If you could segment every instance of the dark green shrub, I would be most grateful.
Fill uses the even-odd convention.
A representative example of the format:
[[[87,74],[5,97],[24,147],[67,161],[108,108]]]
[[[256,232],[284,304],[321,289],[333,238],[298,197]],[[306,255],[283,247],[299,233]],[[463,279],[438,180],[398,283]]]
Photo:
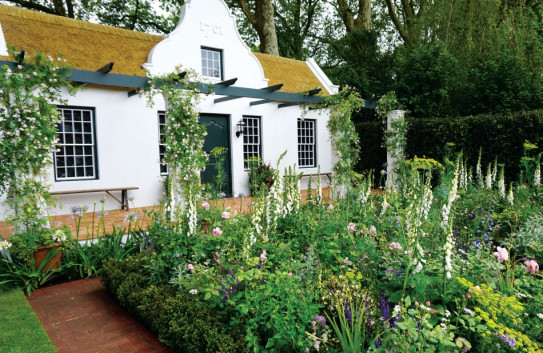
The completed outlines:
[[[384,122],[380,121],[365,121],[355,123],[355,127],[360,139],[360,158],[355,167],[355,171],[359,173],[369,170],[375,171],[373,177],[376,182],[379,182],[381,170],[386,170],[386,149],[383,142],[384,134]]]
[[[105,287],[117,298],[117,293],[118,289],[129,273],[144,273],[145,257],[141,254],[130,257],[124,261],[119,262],[112,259],[105,260],[103,263],[103,268],[101,278],[101,280]]]
[[[535,111],[496,115],[484,114],[475,116],[446,118],[408,118],[409,128],[407,135],[407,145],[406,149],[407,159],[415,156],[432,158],[441,161],[447,152],[446,143],[454,143],[456,151],[462,150],[470,165],[475,167],[480,149],[482,148],[482,166],[486,171],[486,166],[497,157],[498,163],[505,163],[505,174],[508,181],[516,180],[519,173],[519,162],[523,154],[523,143],[527,140],[543,148],[543,111],[537,110]]]
[[[507,181],[514,181],[518,179],[520,169],[519,164],[524,152],[523,143],[527,140],[539,146],[539,150],[534,151],[534,155],[542,151],[543,145],[543,111],[538,109],[533,111],[503,114],[483,114],[474,116],[458,117],[426,118],[407,118],[409,128],[407,133],[406,158],[410,159],[414,156],[432,158],[439,161],[452,153],[462,151],[464,158],[468,160],[468,164],[475,169],[480,149],[482,149],[482,167],[486,172],[486,166],[497,158],[498,162],[505,164],[505,173]],[[378,121],[365,120],[355,123],[361,142],[361,157],[356,168],[357,172],[372,169],[377,172],[381,170],[386,162],[386,151],[383,147],[383,128],[382,123]],[[375,180],[379,180],[377,174]]]
[[[137,255],[120,262],[111,259],[105,261],[102,274],[102,281],[107,288],[126,310],[138,318],[158,335],[159,339],[171,347],[174,351],[183,352],[247,352],[243,324],[230,325],[232,314],[212,307],[203,300],[203,295],[199,294],[180,293],[167,285],[150,285],[145,266],[149,263],[144,255]]]

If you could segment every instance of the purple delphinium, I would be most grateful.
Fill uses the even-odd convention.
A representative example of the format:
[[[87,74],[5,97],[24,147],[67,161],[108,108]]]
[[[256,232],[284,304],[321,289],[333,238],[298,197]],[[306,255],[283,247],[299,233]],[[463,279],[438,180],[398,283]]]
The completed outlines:
[[[234,296],[237,292],[239,288],[240,283],[238,279],[234,276],[233,272],[230,268],[228,271],[228,276],[220,276],[219,279],[222,283],[221,287],[218,291],[222,297],[221,301],[226,302],[229,296]]]
[[[385,294],[385,292],[382,292],[380,304],[382,316],[385,322],[389,320],[390,316],[390,310],[389,303]]]
[[[345,316],[349,324],[351,324],[352,320],[352,316],[350,307],[348,298],[347,300],[346,298],[344,305]]]
[[[378,336],[378,337],[374,343],[375,347],[375,348],[379,348],[381,344],[380,336]]]

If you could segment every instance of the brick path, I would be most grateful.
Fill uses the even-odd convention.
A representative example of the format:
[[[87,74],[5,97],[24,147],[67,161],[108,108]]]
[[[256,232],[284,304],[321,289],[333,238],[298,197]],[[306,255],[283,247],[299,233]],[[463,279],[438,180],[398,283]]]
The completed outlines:
[[[44,288],[34,291],[28,299],[48,335],[57,348],[59,353],[97,353],[101,352],[118,353],[171,352],[166,346],[159,342],[156,336],[131,317],[109,296],[104,287],[97,278],[93,278],[66,283]]]

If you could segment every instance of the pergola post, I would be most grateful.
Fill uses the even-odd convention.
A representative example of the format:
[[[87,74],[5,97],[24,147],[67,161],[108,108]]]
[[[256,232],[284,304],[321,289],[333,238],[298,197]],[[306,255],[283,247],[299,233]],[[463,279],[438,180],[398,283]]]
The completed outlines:
[[[387,173],[386,188],[394,188],[397,184],[398,162],[404,159],[405,137],[405,110],[392,110],[387,115],[387,136],[386,140],[387,152]]]

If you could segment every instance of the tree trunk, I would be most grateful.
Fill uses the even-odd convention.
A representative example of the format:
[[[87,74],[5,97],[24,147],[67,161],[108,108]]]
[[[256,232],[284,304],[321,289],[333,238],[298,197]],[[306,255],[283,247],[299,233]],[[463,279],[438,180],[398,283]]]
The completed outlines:
[[[371,17],[371,4],[370,0],[358,0],[358,7],[356,15],[356,18],[355,18],[352,10],[347,0],[337,0],[337,9],[340,16],[343,22],[348,33],[352,33],[356,31],[363,30],[367,31],[371,29],[372,24]]]
[[[260,40],[260,48],[262,53],[279,56],[279,52],[274,15],[274,8],[272,0],[256,0],[256,5],[254,17],[255,21],[254,25]]]
[[[64,4],[62,0],[53,0],[53,2],[55,14],[61,16],[66,17],[66,11],[64,7]]]

